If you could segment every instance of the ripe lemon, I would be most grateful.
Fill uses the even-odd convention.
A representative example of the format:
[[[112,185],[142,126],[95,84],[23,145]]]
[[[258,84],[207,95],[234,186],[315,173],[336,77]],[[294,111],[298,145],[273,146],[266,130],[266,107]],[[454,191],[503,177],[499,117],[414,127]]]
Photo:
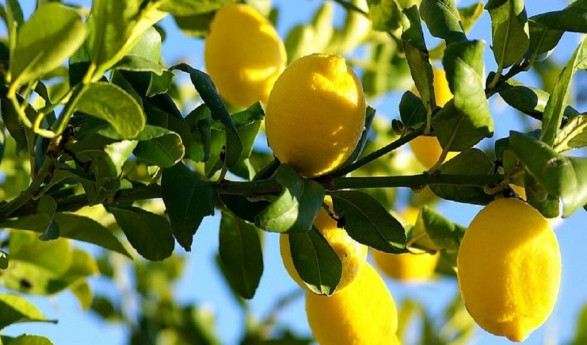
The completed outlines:
[[[442,148],[437,138],[429,136],[420,136],[409,142],[410,147],[416,158],[428,169],[432,168],[440,158],[442,152]],[[444,70],[436,68],[433,69],[434,79],[434,83],[433,83],[436,102],[437,106],[444,106],[453,96],[449,88],[448,82]],[[416,95],[420,95],[415,87],[411,89]],[[448,159],[452,158],[457,153],[449,153]]]
[[[345,289],[330,296],[320,296],[308,291],[306,295],[306,311],[309,324],[315,338],[320,345],[400,345],[395,333],[397,329],[397,313],[394,301],[385,284],[373,267],[367,264],[361,271],[358,277]]]
[[[440,256],[438,252],[433,254],[427,253],[415,254],[411,253],[393,254],[383,252],[376,250],[372,251],[375,262],[381,271],[393,279],[407,281],[421,281],[428,280],[433,275]]]
[[[229,102],[238,106],[248,106],[260,100],[266,102],[274,82],[283,70],[287,61],[285,49],[282,41],[274,28],[268,20],[250,6],[242,4],[231,4],[218,9],[209,27],[209,31],[205,41],[204,54],[206,69],[222,96]]]
[[[321,207],[314,221],[315,226],[337,254],[342,264],[342,272],[340,281],[336,288],[337,293],[352,282],[365,264],[368,251],[368,247],[357,242],[350,237],[344,229],[338,228],[335,220],[331,218],[325,210]],[[280,252],[285,268],[294,281],[305,289],[305,285],[294,267],[290,249],[289,235],[283,233],[280,237]],[[331,211],[333,209],[331,196],[326,196],[324,200]]]
[[[422,281],[427,280],[434,274],[436,266],[441,255],[437,252],[433,254],[427,253],[421,253],[415,254],[411,253],[395,254],[387,253],[372,249],[373,258],[378,268],[384,273],[393,279],[407,281]],[[401,214],[402,218],[409,224],[413,225],[416,221],[419,214],[419,209],[414,207],[408,207]]]
[[[360,138],[365,121],[366,101],[358,78],[347,65],[343,57],[335,55],[313,54],[298,59],[288,66],[276,82],[268,100],[266,111],[266,130],[269,145],[279,160],[290,165],[301,174],[308,177],[318,176],[336,169],[351,155]]]
[[[504,336],[513,341],[523,341],[527,335],[542,324],[550,314],[556,301],[560,284],[561,260],[557,240],[547,221],[538,211],[521,200],[514,198],[496,199],[477,214],[466,231],[461,243],[457,259],[458,279],[461,295],[470,314],[479,325],[490,333]]]

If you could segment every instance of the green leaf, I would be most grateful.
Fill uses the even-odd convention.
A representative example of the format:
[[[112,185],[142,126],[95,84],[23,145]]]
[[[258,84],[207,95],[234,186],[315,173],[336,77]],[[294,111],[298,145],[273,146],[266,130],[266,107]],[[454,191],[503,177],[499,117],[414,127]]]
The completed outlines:
[[[421,26],[419,13],[415,5],[407,9],[404,9],[402,18],[403,26],[402,41],[404,50],[413,80],[421,98],[422,102],[428,113],[431,114],[433,109],[437,107],[434,94],[433,80],[434,76],[423,34]]]
[[[145,258],[149,260],[162,260],[170,256],[174,248],[174,241],[172,233],[171,226],[166,218],[136,207],[108,207],[107,210],[113,214],[118,224],[125,234],[132,246]]]
[[[584,304],[582,307],[578,317],[576,321],[575,330],[575,334],[574,334],[572,342],[569,343],[569,345],[579,345],[583,344],[587,342],[587,304]]]
[[[162,197],[165,204],[171,225],[173,234],[176,239],[181,246],[188,251],[190,251],[193,237],[204,217],[214,214],[214,208],[217,196],[211,184],[205,181],[199,180],[193,172],[181,162],[172,167],[163,169],[161,186],[162,190]]]
[[[426,121],[426,109],[423,104],[420,98],[410,91],[406,91],[403,95],[400,101],[399,109],[400,115],[401,120],[404,126],[408,128],[414,128]]]
[[[318,51],[324,52],[328,50],[328,44],[332,41],[334,32],[333,28],[334,8],[331,2],[324,2],[316,11],[311,22],[307,24],[302,24],[294,26],[288,33],[284,42],[289,63],[302,57]]]
[[[19,86],[34,80],[57,67],[80,47],[84,41],[87,33],[86,27],[77,11],[58,3],[49,3],[37,9],[26,23],[20,28],[13,53],[10,59],[9,74],[12,79],[10,87],[14,90]]]
[[[260,103],[258,102],[246,109],[231,116],[242,142],[242,151],[239,160],[243,160],[249,157],[253,149],[254,142],[258,133],[264,117],[264,111]]]
[[[401,223],[392,216],[377,200],[367,194],[356,191],[337,191],[331,193],[335,213],[343,227],[352,238],[361,243],[382,251],[392,253],[404,253],[406,250],[406,233]]]
[[[358,143],[353,152],[341,167],[342,168],[353,163],[362,153],[369,138],[370,131],[372,123],[376,113],[376,109],[371,107],[372,106],[367,106],[366,111],[365,124],[363,128],[361,136]]]
[[[276,232],[306,232],[310,230],[313,222],[323,202],[325,193],[324,189],[321,185],[314,181],[301,178],[292,168],[284,164],[280,166],[275,175],[275,179],[283,186],[283,190],[279,197],[275,200],[255,218],[255,224],[264,230]]]
[[[565,108],[567,103],[573,74],[579,66],[587,61],[587,43],[586,45],[584,37],[565,67],[561,72],[547,103],[542,120],[542,131],[540,139],[550,146],[552,146],[562,121]]]
[[[124,255],[129,256],[128,252],[124,248],[118,239],[114,236],[110,230],[99,223],[90,218],[68,213],[55,213],[54,220],[59,227],[61,237],[63,237],[90,243],[97,245],[106,249],[114,251]]]
[[[53,345],[53,342],[49,339],[45,337],[36,335],[28,335],[24,334],[14,338],[3,336],[1,340],[3,345]]]
[[[86,279],[78,281],[80,282],[71,287],[71,291],[76,297],[80,303],[82,310],[86,311],[91,307],[93,300],[93,292],[91,288]]]
[[[554,151],[561,152],[576,148],[581,148],[587,146],[587,114],[582,114],[574,117],[563,127],[555,139],[554,144]]]
[[[215,13],[214,11],[193,15],[173,15],[176,24],[182,32],[186,35],[200,38],[204,38],[208,31],[209,26],[214,17]]]
[[[508,67],[521,60],[529,47],[529,36],[527,30],[527,18],[523,0],[490,0],[485,7],[488,10],[491,17],[492,29],[492,49],[494,53],[495,59],[499,67],[504,68]]]
[[[222,7],[232,3],[236,2],[236,0],[161,0],[160,2],[161,10],[171,13],[173,15],[186,16],[195,15],[208,12],[214,11]]]
[[[423,206],[414,227],[414,236],[418,236],[422,228],[435,246],[435,249],[444,249],[450,251],[457,251],[465,231],[465,228],[457,224],[453,223],[427,206]]]
[[[180,161],[184,154],[185,148],[181,141],[181,137],[176,133],[167,130],[167,133],[159,137],[146,141],[140,141],[133,152],[136,157],[142,161],[150,165],[156,165],[165,168],[170,167]]]
[[[146,3],[140,0],[113,1],[107,0],[93,0],[92,5],[91,18],[90,22],[92,26],[90,37],[90,41],[92,61],[98,68],[97,75],[99,76],[117,62],[132,49],[150,27],[164,17],[166,13],[158,9],[159,5],[158,2],[150,2]]]
[[[145,126],[146,118],[142,108],[128,93],[118,86],[104,82],[96,82],[88,85],[80,96],[77,106],[78,110],[93,116],[104,120],[111,124],[116,131],[125,139],[131,139],[135,137],[142,131]]]
[[[453,100],[448,102],[445,106],[433,119],[432,123],[442,148],[448,148],[452,151],[461,151],[471,147],[482,139],[493,135],[493,123],[484,90],[483,75],[483,54],[484,44],[480,41],[468,41],[455,43],[448,46],[443,57],[443,62],[450,88],[454,96]]]
[[[290,246],[290,250],[294,266],[301,279],[312,292],[323,295],[329,295],[333,294],[340,280],[342,272],[342,264],[336,252],[333,250],[328,242],[320,233],[316,228],[312,227],[310,231],[303,233],[288,233]]]
[[[573,2],[563,10],[545,13],[532,17],[538,22],[554,30],[567,31],[586,33],[587,31],[587,1],[583,0],[578,0]]]
[[[7,268],[9,264],[9,255],[5,252],[1,250],[0,251],[0,269],[3,270]]]
[[[446,162],[440,167],[440,171],[444,174],[467,175],[485,175],[490,174],[493,167],[492,163],[484,152],[476,148],[472,148],[464,151],[455,157]],[[485,193],[482,187],[450,185],[434,185],[429,188],[438,196],[446,200],[451,200],[464,203],[484,205],[492,201],[493,198]]]
[[[372,29],[380,31],[392,31],[401,27],[401,8],[395,0],[367,0],[369,8],[369,14],[372,24]]]
[[[565,31],[551,29],[537,21],[533,17],[528,20],[529,26],[529,35],[530,41],[529,48],[529,52],[536,55],[539,60],[546,58],[546,53],[555,48]],[[544,53],[544,57],[540,55]]]
[[[587,182],[583,176],[587,176],[587,158],[571,157],[567,157],[560,154],[555,151],[548,145],[529,136],[512,131],[510,134],[510,147],[516,154],[524,166],[526,172],[540,184],[546,191],[550,195],[561,199],[563,204],[563,217],[568,217],[576,210],[587,203]]]
[[[37,213],[47,214],[51,220],[48,226],[44,232],[39,237],[40,240],[45,241],[57,239],[59,236],[59,228],[53,220],[53,216],[57,209],[57,204],[55,200],[51,197],[44,194],[38,201],[37,209]]]
[[[47,320],[41,311],[34,305],[23,297],[14,294],[4,293],[0,293],[0,329],[15,323],[25,322],[46,321]]]
[[[209,107],[214,120],[219,121],[223,124],[226,130],[226,148],[225,163],[229,168],[236,163],[239,159],[243,150],[243,146],[236,127],[225,106],[217,92],[214,84],[208,75],[186,64],[182,63],[171,68],[171,70],[178,69],[189,74],[192,83],[200,95],[205,104]]]
[[[148,59],[140,56],[126,55],[118,62],[111,68],[113,69],[122,70],[136,72],[151,72],[155,74],[161,76],[168,70],[159,64]]]
[[[243,298],[248,299],[253,297],[260,281],[261,276],[263,272],[263,261],[261,243],[258,232],[259,230],[252,225],[238,218],[229,212],[222,212],[219,234],[219,252],[220,258],[228,279],[234,290]]]
[[[458,10],[453,0],[423,0],[420,5],[420,11],[422,19],[425,21],[431,34],[436,37],[446,40],[447,44],[467,40],[460,18]]]
[[[537,117],[541,117],[547,103],[550,95],[546,92],[540,89],[535,88],[522,85],[517,85],[510,82],[497,89],[500,95],[506,103],[516,109],[531,116]]]
[[[124,61],[126,57],[136,57],[146,59],[153,63],[159,64],[161,60],[162,40],[161,34],[155,27],[149,26],[144,32],[138,40],[135,46],[128,51],[127,56],[123,57],[119,62]]]
[[[187,115],[185,121],[190,126],[192,143],[186,151],[185,156],[197,162],[205,162],[210,159],[211,131],[211,125],[212,119],[210,109],[203,103]]]

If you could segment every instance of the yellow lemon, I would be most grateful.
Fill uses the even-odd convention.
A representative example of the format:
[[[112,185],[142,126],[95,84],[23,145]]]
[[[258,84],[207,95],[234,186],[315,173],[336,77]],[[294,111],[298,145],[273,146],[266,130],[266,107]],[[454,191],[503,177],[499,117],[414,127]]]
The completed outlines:
[[[379,269],[393,279],[407,281],[422,281],[427,280],[433,275],[440,256],[438,252],[431,254],[427,253],[415,254],[411,253],[393,254],[382,252],[374,249],[372,252],[376,264]]]
[[[511,187],[516,194],[518,194],[521,199],[525,200],[527,199],[526,194],[525,188],[522,186],[520,186],[513,184],[508,185]]]
[[[412,253],[394,254],[384,252],[372,249],[373,258],[378,268],[384,273],[393,279],[407,281],[421,281],[428,280],[434,273],[441,254],[437,252],[432,254],[428,253],[420,253],[416,254]],[[414,207],[408,206],[401,214],[402,218],[409,224],[415,224],[419,213],[419,209]]]
[[[339,283],[336,288],[337,292],[349,285],[355,278],[365,264],[368,250],[368,247],[357,242],[350,237],[345,230],[337,227],[336,221],[331,218],[325,210],[321,208],[314,221],[315,226],[337,254],[342,264],[342,274]],[[285,267],[289,274],[296,283],[305,289],[305,285],[294,267],[290,249],[289,235],[283,233],[280,237],[280,250],[282,259]],[[326,196],[324,201],[328,206],[330,210],[333,210],[331,196]]]
[[[308,291],[306,295],[306,311],[309,324],[315,338],[320,345],[400,345],[395,333],[397,329],[397,313],[395,303],[384,282],[371,265],[365,265],[356,279],[345,289],[330,296],[320,296]]]
[[[542,324],[550,314],[556,301],[560,284],[561,260],[557,240],[549,224],[537,210],[517,198],[507,198],[494,200],[477,214],[466,231],[461,243],[457,259],[458,279],[461,295],[470,314],[479,325],[490,333],[504,336],[513,341],[523,341],[527,335]]]
[[[420,136],[409,142],[410,147],[415,156],[425,167],[429,169],[433,167],[439,159],[442,152],[442,148],[437,138],[429,136]],[[434,78],[434,82],[433,84],[436,102],[437,106],[444,106],[453,96],[449,88],[448,82],[444,70],[436,68],[433,69]],[[449,153],[447,160],[453,157],[458,153]],[[415,87],[411,89],[416,95],[420,95]]]
[[[242,4],[232,4],[220,8],[216,13],[209,27],[209,31],[206,37],[204,51],[206,69],[222,96],[229,102],[238,106],[248,106],[260,100],[266,102],[274,82],[283,70],[287,61],[285,49],[282,41],[274,28],[268,20],[250,6]]]
[[[343,57],[335,55],[313,54],[298,59],[288,66],[276,82],[268,100],[266,111],[266,130],[269,145],[279,160],[290,165],[301,174],[308,177],[318,176],[330,172],[344,163],[354,150],[360,138],[365,121],[366,102],[359,79],[347,65]]]

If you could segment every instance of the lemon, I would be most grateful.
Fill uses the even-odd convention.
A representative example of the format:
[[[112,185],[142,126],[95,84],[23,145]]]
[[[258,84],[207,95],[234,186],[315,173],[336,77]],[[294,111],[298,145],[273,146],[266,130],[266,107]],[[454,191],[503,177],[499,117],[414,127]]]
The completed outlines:
[[[457,259],[458,279],[461,295],[470,314],[479,325],[490,333],[504,336],[513,341],[523,341],[527,335],[542,324],[550,314],[556,301],[560,284],[561,260],[557,240],[547,221],[538,211],[521,200],[514,198],[494,200],[477,214],[466,231],[461,243]]]
[[[432,254],[428,253],[414,253],[392,254],[372,249],[373,258],[378,268],[384,273],[393,279],[405,281],[425,281],[432,277],[435,271],[440,255],[438,252]],[[419,213],[419,209],[411,206],[405,209],[401,214],[401,218],[408,224],[415,224]]]
[[[422,165],[429,169],[433,167],[439,159],[442,152],[442,148],[437,138],[429,136],[419,136],[409,142],[410,147],[415,156]],[[444,106],[453,96],[449,88],[448,82],[444,70],[437,68],[433,69],[434,80],[433,84],[436,103],[439,106]],[[412,92],[419,96],[417,89],[412,87]],[[448,159],[454,157],[457,153],[449,153]]]
[[[315,338],[320,345],[400,345],[395,333],[397,329],[397,313],[394,301],[382,279],[368,263],[361,271],[357,278],[345,289],[330,296],[320,296],[308,291],[306,295],[306,311],[310,327]]]
[[[341,279],[335,290],[340,291],[351,283],[365,264],[368,250],[368,247],[357,242],[350,237],[345,230],[337,227],[336,221],[331,218],[325,210],[321,207],[314,221],[315,226],[337,254],[342,264],[342,270]],[[294,267],[290,249],[289,235],[283,233],[280,237],[280,249],[282,260],[287,271],[294,281],[305,289],[305,285]],[[331,196],[326,196],[324,201],[328,206],[330,210],[333,210]]]
[[[231,4],[218,9],[209,27],[209,31],[205,40],[204,54],[206,70],[218,89],[221,96],[234,105],[243,107],[248,106],[260,100],[265,103],[275,81],[285,67],[287,59],[285,49],[282,41],[274,28],[268,20],[250,6],[242,4]]]
[[[372,252],[376,264],[379,269],[393,279],[405,281],[424,281],[429,279],[433,275],[440,256],[438,252],[433,254],[427,253],[415,254],[411,253],[393,254],[382,252],[374,249]]]
[[[319,176],[337,168],[351,155],[360,138],[365,121],[366,102],[359,79],[347,65],[343,57],[337,55],[313,54],[298,59],[288,66],[276,82],[269,97],[266,110],[266,128],[268,143],[276,157],[283,163],[287,163],[302,175],[309,177]]]

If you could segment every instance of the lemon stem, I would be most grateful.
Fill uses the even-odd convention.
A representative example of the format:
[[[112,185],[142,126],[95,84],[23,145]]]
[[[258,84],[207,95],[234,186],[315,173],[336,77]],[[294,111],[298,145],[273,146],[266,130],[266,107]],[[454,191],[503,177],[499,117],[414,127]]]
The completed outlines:
[[[346,175],[346,174],[355,170],[402,146],[420,135],[424,132],[424,126],[420,126],[420,127],[385,146],[373,152],[349,165],[338,170],[329,175],[333,177],[338,177]]]
[[[425,173],[417,175],[395,176],[359,177],[342,177],[318,180],[326,189],[330,190],[374,188],[395,188],[399,187],[420,188],[429,185],[452,185],[483,186],[500,183],[503,179],[503,175],[457,175],[443,174],[433,175]],[[8,216],[15,217],[20,217],[36,213],[36,203],[31,198],[36,192],[44,179],[48,174],[54,160],[46,159],[44,165],[36,179],[26,191],[18,197],[0,207],[0,220]],[[236,181],[224,180],[220,183],[215,184],[216,193],[223,195],[240,195],[251,197],[280,193],[283,187],[274,179],[254,181]],[[160,185],[154,184],[153,185],[141,186],[118,191],[110,200],[111,204],[124,203],[134,201],[161,198],[162,194]],[[57,212],[76,211],[88,205],[89,201],[86,194],[80,194],[56,199],[57,205]]]

